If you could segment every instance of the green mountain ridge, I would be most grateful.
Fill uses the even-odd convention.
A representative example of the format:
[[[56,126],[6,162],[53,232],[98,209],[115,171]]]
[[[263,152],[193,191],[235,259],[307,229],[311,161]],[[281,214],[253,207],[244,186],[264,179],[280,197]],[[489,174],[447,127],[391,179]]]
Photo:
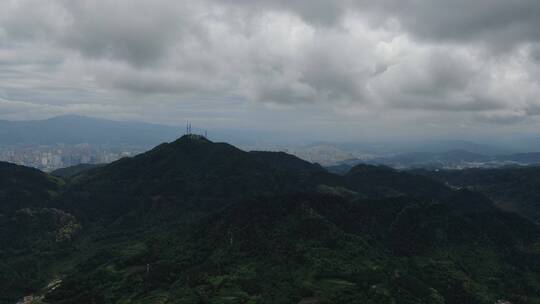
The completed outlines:
[[[80,165],[76,165],[58,169],[51,172],[50,171],[50,175],[62,178],[72,178],[89,170],[103,166],[103,164],[78,164]]]
[[[468,190],[455,190],[429,177],[376,166],[359,165],[343,176],[328,173],[320,167],[283,153],[246,152],[224,143],[213,143],[201,136],[189,135],[161,145],[146,153],[62,178],[52,177],[36,170],[0,163],[0,194],[3,198],[0,219],[0,258],[0,288],[5,291],[0,298],[0,303],[12,303],[33,293],[35,303],[298,303],[302,302],[325,303],[494,303],[502,299],[514,303],[540,303],[540,228],[518,215],[499,210],[485,195]]]

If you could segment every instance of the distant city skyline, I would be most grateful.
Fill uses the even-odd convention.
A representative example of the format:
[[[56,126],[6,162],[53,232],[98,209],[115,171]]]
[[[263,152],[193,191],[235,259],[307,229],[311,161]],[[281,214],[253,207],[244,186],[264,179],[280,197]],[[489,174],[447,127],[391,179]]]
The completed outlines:
[[[36,168],[48,172],[58,169],[83,164],[101,164],[110,163],[124,157],[130,157],[149,150],[143,147],[123,146],[120,145],[107,147],[95,145],[83,144],[72,145],[66,144],[44,145],[30,145],[9,145],[8,146],[0,145],[0,161],[3,161]]]
[[[540,158],[540,153],[505,157],[500,156],[521,152],[540,152],[540,137],[519,140],[515,138],[514,142],[488,141],[475,142],[460,140],[429,139],[425,140],[412,140],[408,138],[396,138],[390,141],[380,138],[376,141],[362,140],[351,142],[340,142],[334,138],[330,141],[309,141],[314,137],[306,136],[297,141],[291,134],[285,135],[274,132],[226,129],[224,130],[211,130],[209,138],[214,141],[223,141],[235,145],[244,150],[280,151],[292,154],[305,160],[327,166],[365,162],[371,162],[387,164],[401,168],[417,165],[428,166],[434,165],[446,168],[491,167],[505,165],[536,164]],[[10,122],[0,120],[0,160],[36,168],[49,172],[53,170],[80,164],[98,164],[109,163],[123,157],[130,157],[149,150],[160,143],[173,141],[185,134],[197,134],[205,136],[206,129],[195,128],[188,121],[184,128],[136,122],[121,122],[81,116],[61,116],[46,120]]]

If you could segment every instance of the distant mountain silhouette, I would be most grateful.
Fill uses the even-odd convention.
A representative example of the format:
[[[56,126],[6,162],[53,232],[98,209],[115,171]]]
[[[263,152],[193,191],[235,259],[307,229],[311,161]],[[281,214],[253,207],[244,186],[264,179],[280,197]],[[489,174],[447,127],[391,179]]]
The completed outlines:
[[[73,115],[66,115],[44,120],[28,121],[0,121],[0,144],[16,144],[20,143],[33,144],[54,144],[58,143],[75,144],[81,143],[102,144],[123,144],[146,145],[155,145],[159,143],[172,140],[184,132],[181,128],[152,124],[133,122],[123,122]]]
[[[396,155],[382,157],[378,157],[366,160],[356,159],[349,159],[332,166],[327,167],[328,171],[340,174],[344,174],[357,164],[362,164],[383,165],[401,169],[422,168],[442,168],[458,169],[474,167],[482,167],[487,168],[502,167],[512,165],[531,165],[540,164],[540,153],[522,153],[514,154],[492,155],[490,156],[471,152],[464,150],[452,150],[440,153],[422,152],[401,153]]]
[[[502,161],[509,161],[518,163],[529,164],[540,164],[540,152],[532,152],[530,153],[521,153],[508,155],[504,155],[496,158]]]

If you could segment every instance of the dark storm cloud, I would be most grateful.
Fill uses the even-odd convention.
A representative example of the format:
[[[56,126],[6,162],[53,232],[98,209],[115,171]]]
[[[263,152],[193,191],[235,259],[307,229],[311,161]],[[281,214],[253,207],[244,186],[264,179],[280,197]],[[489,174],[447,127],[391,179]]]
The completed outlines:
[[[396,17],[410,33],[423,38],[437,41],[442,40],[481,42],[492,44],[496,47],[504,48],[520,43],[540,40],[540,34],[537,30],[540,26],[540,2],[533,0],[517,0],[513,1],[499,0],[478,0],[474,1],[464,0],[447,1],[441,0],[383,0],[379,1],[356,1],[360,8],[367,8],[371,13],[375,13],[374,18]]]
[[[267,0],[213,0],[217,3],[225,3],[240,9],[248,9],[252,11],[259,12],[267,10],[275,10],[279,11],[292,12],[298,15],[306,21],[315,25],[328,26],[333,26],[339,23],[344,14],[349,8],[350,1],[345,1],[339,0],[335,1],[319,0],[277,0],[273,1]]]
[[[532,45],[529,51],[529,56],[530,54],[531,58],[538,62],[540,62],[540,43]]]
[[[540,115],[540,103],[535,103],[531,104],[525,108],[526,114],[533,116],[537,116]]]
[[[314,24],[337,25],[347,13],[357,13],[365,16],[375,25],[382,25],[390,18],[396,18],[409,33],[424,39],[439,41],[443,40],[487,43],[496,48],[508,48],[520,43],[535,41],[540,41],[540,34],[537,29],[540,28],[540,2],[533,0],[517,0],[513,1],[501,0],[457,0],[453,1],[439,0],[380,0],[376,1],[360,0],[315,1],[305,0],[279,1],[265,0],[247,1],[230,0],[231,3],[254,8],[270,8],[286,10],[296,13],[305,20]]]
[[[86,56],[97,58],[103,57],[126,61],[136,65],[146,65],[161,60],[175,43],[181,43],[189,34],[198,35],[198,25],[181,5],[167,8],[167,2],[159,1],[89,1],[83,0],[81,1],[66,1],[64,7],[73,18],[71,24],[62,35],[61,42],[67,46],[78,50]]]

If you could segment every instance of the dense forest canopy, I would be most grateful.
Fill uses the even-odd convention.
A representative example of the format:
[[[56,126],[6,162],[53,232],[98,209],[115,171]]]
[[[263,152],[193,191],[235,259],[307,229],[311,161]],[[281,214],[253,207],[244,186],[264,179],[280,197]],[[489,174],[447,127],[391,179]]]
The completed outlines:
[[[495,303],[500,300],[515,303],[540,303],[540,229],[536,224],[517,214],[504,211],[491,201],[491,193],[448,186],[442,177],[419,172],[403,172],[382,166],[358,165],[344,175],[332,174],[320,167],[284,153],[245,152],[225,143],[214,143],[201,136],[187,135],[173,142],[160,145],[146,153],[99,167],[76,168],[54,177],[33,169],[0,162],[0,303],[14,303],[22,298],[37,303],[453,303]]]

